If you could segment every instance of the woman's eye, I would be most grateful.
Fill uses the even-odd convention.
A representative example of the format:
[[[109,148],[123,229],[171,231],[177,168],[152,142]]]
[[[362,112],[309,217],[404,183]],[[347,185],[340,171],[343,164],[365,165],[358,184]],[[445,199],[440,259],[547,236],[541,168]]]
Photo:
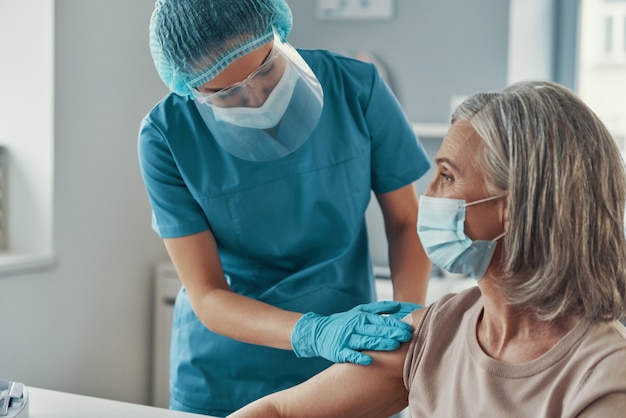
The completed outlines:
[[[244,92],[242,86],[234,86],[221,91],[220,91],[218,96],[213,100],[213,104],[214,104],[220,107],[236,107],[241,105],[245,97]]]
[[[221,95],[223,99],[228,99],[234,97],[242,92],[242,87],[240,86],[233,86],[231,87],[226,89],[220,92]]]
[[[273,61],[268,65],[260,69],[259,70],[256,75],[257,76],[265,77],[266,76],[273,72],[275,66]]]
[[[453,181],[453,176],[446,172],[440,172],[440,175],[443,181],[443,182],[447,183]]]

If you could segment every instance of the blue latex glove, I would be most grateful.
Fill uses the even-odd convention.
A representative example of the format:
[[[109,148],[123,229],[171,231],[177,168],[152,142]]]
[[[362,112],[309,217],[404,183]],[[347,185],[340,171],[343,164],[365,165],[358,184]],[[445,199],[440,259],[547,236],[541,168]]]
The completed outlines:
[[[412,312],[423,308],[423,305],[421,305],[409,302],[398,302],[401,306],[401,308],[396,312],[389,316],[402,320],[400,319],[402,319],[407,315]]]
[[[360,352],[362,350],[375,350],[390,351],[399,348],[401,342],[409,341],[413,332],[411,326],[391,316],[385,316],[381,314],[394,314],[402,310],[402,305],[397,302],[386,301],[359,305],[348,311],[325,316],[310,312],[303,315],[296,324],[292,332],[291,339],[293,350],[297,357],[322,357],[334,362],[350,362],[363,365],[369,365],[372,361],[371,357]]]

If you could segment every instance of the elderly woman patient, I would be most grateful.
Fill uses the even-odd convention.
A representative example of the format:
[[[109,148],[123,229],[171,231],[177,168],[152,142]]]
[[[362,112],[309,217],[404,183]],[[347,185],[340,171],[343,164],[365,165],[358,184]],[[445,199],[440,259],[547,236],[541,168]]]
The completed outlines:
[[[405,318],[415,327],[413,339],[394,352],[371,352],[374,362],[370,367],[339,363],[298,386],[260,399],[235,413],[233,417],[275,416],[288,417],[386,417],[409,405],[412,417],[626,417],[626,330],[618,320],[623,315],[626,281],[626,245],[623,225],[626,190],[624,165],[611,135],[592,111],[570,91],[551,82],[522,82],[498,92],[473,95],[457,108],[436,160],[437,174],[420,200],[417,230],[432,262],[449,271],[470,273],[478,279],[478,286],[458,294],[449,295]]]

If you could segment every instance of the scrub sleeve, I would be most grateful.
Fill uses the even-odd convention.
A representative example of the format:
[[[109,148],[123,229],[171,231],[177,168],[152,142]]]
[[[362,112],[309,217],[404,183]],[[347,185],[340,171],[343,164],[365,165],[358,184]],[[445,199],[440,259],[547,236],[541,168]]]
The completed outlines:
[[[152,228],[164,238],[185,236],[210,229],[215,237],[226,278],[233,291],[287,310],[328,314],[347,310],[358,304],[375,301],[374,280],[364,215],[372,192],[385,193],[412,183],[428,170],[429,162],[404,113],[373,65],[319,50],[300,50],[301,54],[316,74],[324,90],[324,108],[319,124],[309,140],[298,150],[283,158],[265,163],[241,160],[225,152],[214,139],[198,113],[192,100],[172,94],[164,98],[143,120],[139,137],[139,154],[142,173],[153,210]],[[213,333],[204,327],[194,314],[185,290],[181,289],[175,304],[171,349],[170,390],[172,398],[181,409],[213,415],[225,415],[262,396],[300,383],[331,364],[322,358],[298,359],[293,352],[242,343]]]

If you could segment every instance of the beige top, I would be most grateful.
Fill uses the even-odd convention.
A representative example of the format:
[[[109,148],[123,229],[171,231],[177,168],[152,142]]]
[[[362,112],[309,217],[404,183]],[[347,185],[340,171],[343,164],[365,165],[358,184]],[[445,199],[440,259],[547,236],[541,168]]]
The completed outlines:
[[[534,360],[523,364],[509,364],[494,359],[485,354],[479,345],[476,335],[477,322],[483,308],[480,290],[475,287],[456,295],[448,295],[427,308],[414,333],[404,365],[404,381],[409,393],[409,402],[412,418],[431,417],[598,417],[606,418],[626,417],[626,329],[618,321],[591,325],[588,321],[582,321],[546,353]]]

